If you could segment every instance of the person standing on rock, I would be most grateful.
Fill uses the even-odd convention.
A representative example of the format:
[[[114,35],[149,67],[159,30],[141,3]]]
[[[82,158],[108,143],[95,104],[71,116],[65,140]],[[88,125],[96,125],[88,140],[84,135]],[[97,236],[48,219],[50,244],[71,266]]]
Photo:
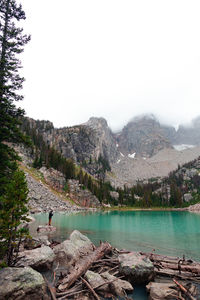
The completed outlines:
[[[53,214],[53,210],[52,209],[49,213],[49,224],[47,225],[51,226],[51,223]]]

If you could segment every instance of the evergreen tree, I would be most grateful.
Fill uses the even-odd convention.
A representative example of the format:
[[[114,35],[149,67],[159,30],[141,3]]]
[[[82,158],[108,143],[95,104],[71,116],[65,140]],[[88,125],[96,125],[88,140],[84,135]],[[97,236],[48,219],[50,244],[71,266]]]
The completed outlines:
[[[17,22],[25,19],[25,15],[21,5],[18,5],[15,0],[0,0],[0,194],[4,193],[4,189],[5,185],[9,180],[10,175],[17,167],[16,163],[17,155],[14,150],[4,142],[18,142],[25,141],[25,137],[21,132],[19,128],[19,119],[25,112],[21,109],[16,107],[14,103],[16,101],[22,100],[22,96],[17,92],[22,88],[22,84],[24,80],[19,74],[19,70],[21,67],[21,63],[17,56],[23,52],[23,47],[30,39],[30,37],[22,34],[23,29],[16,26]]]
[[[21,61],[16,57],[23,52],[23,46],[30,40],[29,36],[23,34],[23,29],[16,26],[19,20],[25,20],[25,15],[21,5],[17,4],[16,0],[0,0],[0,242],[1,256],[6,255],[7,264],[10,265],[14,264],[15,260],[14,256],[16,252],[23,234],[23,229],[19,230],[20,223],[25,219],[24,215],[27,211],[25,204],[27,201],[27,190],[25,178],[23,172],[17,170],[17,162],[18,156],[14,150],[7,142],[24,142],[28,143],[28,139],[23,135],[19,127],[20,119],[24,114],[23,110],[16,107],[14,102],[24,99],[18,92],[22,87],[24,79],[18,74],[21,67]]]
[[[6,261],[9,266],[14,264],[18,253],[20,243],[22,238],[28,234],[28,232],[24,227],[20,228],[19,226],[23,221],[27,221],[26,215],[28,211],[26,205],[28,201],[27,194],[28,196],[28,190],[26,181],[24,173],[20,170],[16,170],[12,175],[10,182],[6,186],[4,195],[0,197],[1,204],[0,217],[0,255],[3,259],[6,255]]]

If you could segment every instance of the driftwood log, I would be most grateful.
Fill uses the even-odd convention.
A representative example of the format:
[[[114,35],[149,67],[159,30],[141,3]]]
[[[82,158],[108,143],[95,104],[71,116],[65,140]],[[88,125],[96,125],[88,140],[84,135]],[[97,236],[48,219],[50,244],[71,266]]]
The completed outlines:
[[[112,250],[112,246],[108,243],[107,242],[103,243],[97,248],[89,255],[83,259],[78,262],[75,266],[73,270],[67,277],[63,279],[61,284],[58,286],[58,290],[60,291],[64,291],[64,290],[69,288],[74,282],[86,272],[95,261],[97,261],[103,257],[104,255]]]
[[[70,298],[71,299],[80,299],[85,295],[94,299],[98,300],[102,297],[111,297],[115,300],[116,295],[111,286],[113,282],[121,278],[118,255],[124,253],[122,254],[130,253],[130,251],[122,250],[118,250],[112,247],[109,243],[105,242],[88,254],[81,257],[78,262],[74,265],[73,269],[70,269],[68,274],[60,277],[56,284],[55,281],[55,272],[58,266],[53,270],[53,282],[50,284],[47,283],[51,294],[52,299],[57,299],[62,300]],[[181,259],[178,257],[173,257],[161,255],[153,253],[140,253],[147,257],[153,262],[156,275],[164,280],[168,277],[167,281],[173,280],[176,285],[176,290],[178,290],[179,295],[179,299],[185,300],[186,299],[195,299],[195,293],[191,290],[190,285],[192,286],[194,281],[200,283],[200,263],[191,260]],[[96,286],[92,285],[84,275],[89,270],[102,275],[105,272],[117,277],[113,280],[107,281]],[[110,290],[101,289],[104,285],[108,286]],[[124,299],[128,299],[125,293]]]
[[[196,281],[200,281],[200,263],[192,261],[193,260],[186,260],[184,256],[182,260],[178,257],[174,257],[159,255],[160,254],[147,253],[139,252],[149,258],[154,264],[155,270],[156,273],[160,275],[175,276],[185,279],[193,279]]]

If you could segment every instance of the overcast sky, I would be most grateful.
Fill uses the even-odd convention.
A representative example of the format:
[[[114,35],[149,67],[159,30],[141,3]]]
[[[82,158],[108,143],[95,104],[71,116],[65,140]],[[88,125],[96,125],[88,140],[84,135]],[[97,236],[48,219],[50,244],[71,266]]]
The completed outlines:
[[[27,19],[24,25],[25,31],[31,34],[32,40],[25,48],[23,59],[23,73],[26,79],[23,92],[26,98],[20,104],[26,110],[27,116],[37,119],[43,119],[52,121],[56,127],[69,126],[85,122],[92,116],[105,117],[113,130],[118,129],[134,116],[143,113],[153,113],[158,116],[166,123],[178,124],[189,120],[200,114],[200,0],[97,0],[21,0]]]

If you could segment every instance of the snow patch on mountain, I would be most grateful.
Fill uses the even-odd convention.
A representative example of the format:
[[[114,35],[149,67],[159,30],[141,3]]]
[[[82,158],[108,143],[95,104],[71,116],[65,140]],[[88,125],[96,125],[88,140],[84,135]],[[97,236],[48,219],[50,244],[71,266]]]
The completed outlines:
[[[134,154],[128,154],[128,157],[133,158],[135,158],[136,153],[132,153]]]

